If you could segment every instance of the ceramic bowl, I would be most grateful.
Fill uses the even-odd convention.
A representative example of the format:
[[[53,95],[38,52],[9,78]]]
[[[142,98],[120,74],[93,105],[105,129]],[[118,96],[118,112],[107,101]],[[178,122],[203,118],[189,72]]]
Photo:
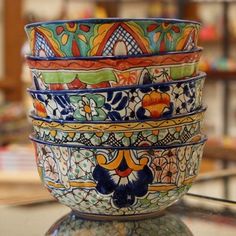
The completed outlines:
[[[190,230],[182,221],[179,216],[171,214],[164,214],[158,217],[143,220],[135,221],[98,221],[86,220],[82,219],[77,215],[71,212],[54,223],[47,232],[46,236],[104,236],[108,236],[112,235],[117,236],[174,236],[193,236]]]
[[[54,90],[71,89],[94,88],[125,86],[141,84],[148,84],[162,82],[166,82],[196,75],[198,71],[198,63],[203,49],[199,48],[194,51],[171,53],[160,55],[131,57],[98,58],[91,58],[89,59],[79,58],[71,60],[69,59],[60,60],[59,58],[52,60],[40,59],[36,57],[27,57],[27,62],[30,68],[33,85],[36,90]]]
[[[200,25],[198,22],[182,20],[158,18],[140,19],[125,19],[110,18],[106,19],[93,19],[79,20],[61,21],[43,22],[26,25],[25,29],[30,43],[31,54],[34,56],[49,57],[97,56],[131,55],[148,54],[171,51],[191,50],[197,46],[198,37]]]
[[[180,114],[185,114],[198,110],[202,105],[202,91],[206,75],[204,72],[197,76],[189,79],[163,83],[158,83],[150,85],[125,86],[121,87],[97,89],[65,90],[56,91],[48,90],[36,90],[30,89],[28,90],[32,97],[36,115],[46,118],[65,120],[88,121],[112,121],[145,120],[153,118],[165,118]]]
[[[68,206],[79,214],[85,217],[106,217],[110,219],[121,216],[124,220],[124,217],[146,217],[150,214],[159,212],[172,204],[187,192],[190,187],[197,176],[202,156],[204,144],[206,140],[204,136],[199,142],[191,144],[187,143],[180,145],[172,145],[160,147],[156,146],[151,147],[107,148],[101,147],[91,148],[79,147],[75,145],[62,145],[51,144],[31,137],[34,144],[37,164],[39,174],[45,186],[58,201]]]
[[[152,146],[158,146],[179,144],[189,142],[196,142],[201,136],[201,124],[204,116],[205,108],[200,111],[195,113],[163,120],[141,122],[129,122],[101,124],[97,123],[98,124],[71,122],[58,122],[48,119],[43,119],[33,115],[31,116],[33,125],[34,135],[38,139],[53,143],[62,144],[75,144],[79,146],[100,146],[109,147]]]

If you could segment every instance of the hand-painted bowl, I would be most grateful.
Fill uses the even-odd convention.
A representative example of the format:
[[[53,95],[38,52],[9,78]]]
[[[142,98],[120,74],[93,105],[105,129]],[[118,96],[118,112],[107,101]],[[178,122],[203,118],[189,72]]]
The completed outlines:
[[[53,90],[72,89],[95,88],[125,86],[141,84],[149,84],[161,82],[166,82],[196,75],[198,71],[198,65],[202,50],[200,47],[194,51],[168,53],[160,55],[139,56],[133,57],[121,57],[105,58],[99,57],[70,59],[59,58],[51,60],[34,57],[27,57],[27,62],[30,68],[32,81],[35,89],[40,90]]]
[[[36,90],[30,89],[28,90],[32,97],[36,115],[46,118],[65,120],[86,121],[112,121],[145,120],[153,118],[165,118],[180,114],[185,114],[198,110],[202,105],[202,91],[206,75],[204,72],[197,76],[189,79],[163,83],[149,84],[145,85],[127,86],[112,88],[70,90],[62,90],[58,91],[46,90]]]
[[[71,122],[56,122],[49,119],[45,119],[32,115],[31,115],[33,126],[34,136],[38,139],[52,143],[63,144],[75,144],[79,146],[93,146],[116,147],[145,146],[162,146],[196,142],[201,136],[202,121],[206,108],[197,112],[183,116],[174,117],[170,119],[139,122],[127,122],[103,124],[97,123],[98,124]]]
[[[197,45],[200,23],[192,21],[160,18],[132,19],[125,19],[109,18],[107,19],[92,19],[80,20],[60,21],[44,22],[28,24],[25,28],[30,44],[31,53],[33,56],[50,57],[96,56],[134,55],[145,54],[150,54],[162,52],[173,51],[190,50],[197,47]]]
[[[58,220],[53,224],[47,232],[45,236],[66,236],[64,235],[73,236],[112,236],[110,235],[119,236],[182,236],[193,236],[190,230],[181,220],[179,216],[171,214],[164,214],[158,217],[153,217],[153,218],[135,221],[97,221],[81,219],[81,217],[75,213],[71,212]]]
[[[37,164],[39,174],[45,186],[58,201],[68,206],[73,210],[84,217],[97,217],[102,216],[102,220],[106,215],[108,219],[119,217],[123,218],[146,217],[152,214],[159,212],[172,204],[187,192],[190,187],[197,176],[203,152],[203,147],[206,139],[204,136],[201,141],[191,144],[187,143],[180,145],[172,145],[160,147],[156,146],[150,147],[115,148],[93,147],[86,148],[73,145],[58,145],[49,143],[31,138],[34,144]]]

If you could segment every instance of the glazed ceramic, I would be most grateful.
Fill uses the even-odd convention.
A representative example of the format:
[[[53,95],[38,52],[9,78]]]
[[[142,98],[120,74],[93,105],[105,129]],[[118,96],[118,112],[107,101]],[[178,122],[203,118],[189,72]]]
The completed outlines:
[[[61,145],[51,144],[32,138],[35,149],[37,165],[40,176],[45,186],[58,201],[68,206],[83,216],[99,216],[108,218],[118,216],[134,217],[136,215],[145,217],[149,214],[160,211],[172,204],[187,192],[196,177],[198,173],[202,155],[205,138],[204,136],[200,141],[192,144],[172,145],[162,147],[152,146],[154,147],[124,148],[106,148],[102,147],[92,148],[85,148],[74,145]]]
[[[83,58],[59,60],[60,59],[48,60],[43,60],[36,57],[28,57],[27,62],[30,68],[33,85],[35,89],[50,90],[75,89],[90,88],[96,88],[122,86],[141,84],[148,84],[160,82],[164,82],[181,79],[196,75],[198,68],[198,64],[202,49],[200,48],[191,52],[168,53],[163,55],[158,55],[142,57],[116,57],[108,59],[99,58],[91,58],[86,60]]]
[[[202,91],[206,74],[202,72],[200,75],[189,79],[163,83],[158,83],[149,85],[126,86],[114,88],[82,90],[63,90],[59,91],[28,90],[32,97],[36,115],[54,119],[85,121],[106,121],[139,120],[146,120],[152,118],[170,117],[177,114],[186,114],[194,111],[198,109],[202,106]]]
[[[63,217],[53,224],[50,228],[46,234],[46,236],[66,236],[64,235],[73,236],[112,236],[110,235],[119,236],[182,236],[193,236],[193,235],[187,226],[181,221],[180,217],[176,216],[172,214],[164,214],[161,216],[143,220],[123,222],[119,221],[108,221],[110,222],[99,221],[83,220],[77,215],[72,212],[67,215]]]
[[[35,69],[31,70],[31,76],[33,83],[34,88],[38,90],[55,90],[72,89],[95,88],[100,88],[122,86],[142,84],[150,84],[160,82],[166,82],[174,80],[183,79],[192,76],[196,75],[198,63],[191,63],[177,66],[157,66],[142,68],[133,68],[128,70],[122,71],[116,71],[105,68],[100,70],[79,70],[74,71],[68,70],[39,70]]]
[[[82,20],[60,21],[45,22],[29,24],[25,28],[30,44],[31,54],[35,56],[48,57],[86,56],[103,56],[126,55],[151,54],[155,53],[171,51],[191,50],[197,46],[198,37],[200,25],[198,22],[172,19],[153,18],[145,19],[121,19],[110,18],[106,19],[90,19]]]
[[[196,142],[201,136],[201,125],[203,118],[205,108],[199,112],[190,115],[178,117],[170,119],[156,121],[136,122],[131,122],[100,125],[100,124],[65,122],[57,122],[47,119],[42,119],[35,116],[31,116],[33,125],[34,135],[38,139],[53,143],[62,144],[64,143],[69,144],[75,144],[83,146],[102,146],[106,147],[152,146],[158,146],[178,144],[189,142]]]

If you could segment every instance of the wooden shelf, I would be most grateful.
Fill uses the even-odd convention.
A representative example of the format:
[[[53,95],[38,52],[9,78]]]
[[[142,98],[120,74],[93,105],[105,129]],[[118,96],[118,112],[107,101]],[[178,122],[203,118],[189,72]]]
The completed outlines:
[[[224,39],[218,38],[217,38],[213,40],[203,40],[199,39],[199,45],[206,45],[208,46],[212,44],[214,45],[215,44],[222,44],[222,40]],[[229,42],[233,44],[236,44],[236,38],[235,38],[232,36],[231,35]]]
[[[223,42],[221,40],[223,39],[217,39],[219,38],[212,40],[203,40],[199,39],[199,45],[207,45],[207,46],[211,44],[220,44]]]
[[[207,77],[211,79],[222,80],[222,79],[225,80],[236,80],[236,71],[223,71],[217,70],[214,70],[210,71],[206,71],[207,75]]]
[[[227,141],[222,138],[222,140],[215,139],[210,139],[208,140],[204,149],[204,158],[208,159],[217,160],[235,161],[236,163],[236,140],[234,139],[228,138]]]
[[[14,83],[13,82],[9,82],[9,80],[0,80],[0,89],[7,90],[15,90]]]
[[[3,29],[3,33],[2,35],[4,43],[3,57],[4,63],[4,80],[0,82],[0,89],[4,92],[4,96],[6,101],[21,101],[23,96],[22,95],[22,84],[20,79],[22,67],[21,50],[25,35],[23,25],[22,12],[23,0],[4,0],[3,3],[4,8],[3,15],[3,23],[4,21]]]

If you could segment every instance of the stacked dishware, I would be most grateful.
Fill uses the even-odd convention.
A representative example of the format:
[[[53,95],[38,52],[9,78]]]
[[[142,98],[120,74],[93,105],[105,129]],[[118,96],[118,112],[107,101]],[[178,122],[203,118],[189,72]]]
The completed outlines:
[[[31,115],[34,131],[31,138],[34,144],[39,174],[45,186],[58,201],[70,207],[82,217],[96,219],[137,219],[156,214],[174,202],[186,193],[197,176],[206,139],[201,130],[205,108],[202,103],[202,92],[206,73],[198,71],[198,64],[202,50],[197,44],[200,25],[196,22],[170,19],[90,19],[86,20],[62,21],[35,23],[25,26],[32,54],[26,57],[32,76],[33,87],[28,90],[33,100],[34,110]]]

